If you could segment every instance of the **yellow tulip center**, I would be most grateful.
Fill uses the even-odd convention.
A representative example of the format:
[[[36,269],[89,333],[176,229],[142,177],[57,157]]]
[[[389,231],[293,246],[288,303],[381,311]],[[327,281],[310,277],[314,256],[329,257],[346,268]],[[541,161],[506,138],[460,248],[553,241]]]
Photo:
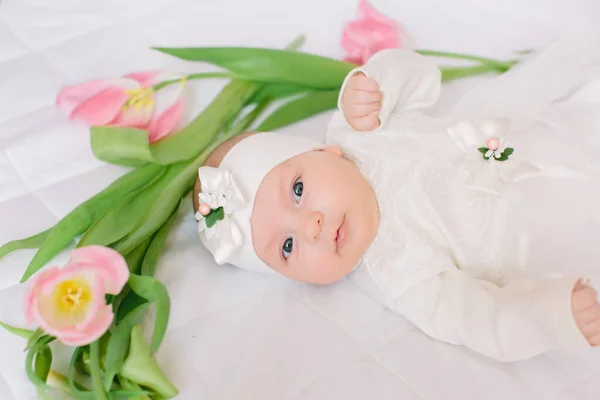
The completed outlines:
[[[125,93],[129,95],[130,97],[123,107],[125,109],[133,107],[136,111],[144,108],[148,108],[154,105],[154,101],[153,96],[154,90],[151,88],[139,88],[137,89],[125,90]]]
[[[81,310],[85,310],[89,304],[92,298],[92,292],[91,288],[87,282],[83,280],[72,279],[60,283],[55,290],[55,298],[57,302],[57,307],[60,312],[73,313]]]

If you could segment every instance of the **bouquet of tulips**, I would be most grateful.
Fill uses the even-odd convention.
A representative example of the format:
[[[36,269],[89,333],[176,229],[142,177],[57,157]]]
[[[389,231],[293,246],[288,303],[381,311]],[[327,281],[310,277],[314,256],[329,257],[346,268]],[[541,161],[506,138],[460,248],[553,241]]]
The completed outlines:
[[[411,41],[400,24],[380,14],[364,0],[359,3],[359,17],[345,26],[342,43],[349,57],[340,60],[299,52],[301,37],[285,49],[245,48],[155,48],[159,51],[190,62],[205,62],[221,68],[222,72],[183,75],[170,73],[134,73],[120,79],[100,80],[63,88],[56,104],[72,118],[87,122],[91,128],[91,144],[94,155],[102,161],[132,168],[106,188],[77,207],[52,227],[32,237],[8,243],[0,248],[0,258],[18,249],[38,249],[20,280],[30,282],[24,311],[30,322],[39,328],[33,331],[2,324],[5,328],[27,339],[25,362],[26,373],[42,398],[57,390],[63,390],[78,399],[166,399],[175,397],[178,391],[161,369],[153,355],[159,348],[167,330],[170,308],[169,292],[154,276],[158,260],[181,203],[193,187],[198,169],[217,146],[243,131],[273,131],[336,107],[339,90],[346,75],[376,52],[387,47],[409,47]],[[188,80],[210,78],[230,81],[205,109],[185,127],[177,129],[184,106],[179,95]],[[422,54],[470,60],[474,65],[441,67],[444,81],[485,73],[502,73],[514,66],[514,61],[505,62],[467,55],[418,51]],[[74,348],[69,368],[65,375],[52,369],[53,354],[50,345],[55,339]],[[140,322],[151,304],[155,305],[154,325],[150,343],[145,342]],[[67,266],[39,270],[73,243],[77,243]],[[258,124],[254,123],[271,107],[276,108]]]

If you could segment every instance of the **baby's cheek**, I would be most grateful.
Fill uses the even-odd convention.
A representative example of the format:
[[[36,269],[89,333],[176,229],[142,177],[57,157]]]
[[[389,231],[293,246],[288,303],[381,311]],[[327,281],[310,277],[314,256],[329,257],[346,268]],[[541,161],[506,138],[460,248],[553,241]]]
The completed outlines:
[[[344,278],[349,271],[344,265],[339,258],[328,255],[324,255],[319,261],[313,264],[315,281],[320,284],[332,284]]]

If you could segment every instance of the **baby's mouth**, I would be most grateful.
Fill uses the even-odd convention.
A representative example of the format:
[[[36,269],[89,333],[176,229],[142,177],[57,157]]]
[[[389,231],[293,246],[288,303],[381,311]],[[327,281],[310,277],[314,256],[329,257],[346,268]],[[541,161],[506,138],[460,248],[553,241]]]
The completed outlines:
[[[346,228],[345,219],[345,215],[336,233],[335,241],[336,243],[336,247],[341,247],[345,241],[346,233],[347,229]]]

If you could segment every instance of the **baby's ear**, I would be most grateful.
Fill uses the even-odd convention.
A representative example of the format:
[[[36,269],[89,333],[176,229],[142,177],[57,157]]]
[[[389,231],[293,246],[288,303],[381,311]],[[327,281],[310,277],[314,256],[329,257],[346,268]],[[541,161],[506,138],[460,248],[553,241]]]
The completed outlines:
[[[342,156],[342,151],[340,147],[335,145],[329,145],[322,149],[322,150],[329,153],[337,156],[340,157]]]

